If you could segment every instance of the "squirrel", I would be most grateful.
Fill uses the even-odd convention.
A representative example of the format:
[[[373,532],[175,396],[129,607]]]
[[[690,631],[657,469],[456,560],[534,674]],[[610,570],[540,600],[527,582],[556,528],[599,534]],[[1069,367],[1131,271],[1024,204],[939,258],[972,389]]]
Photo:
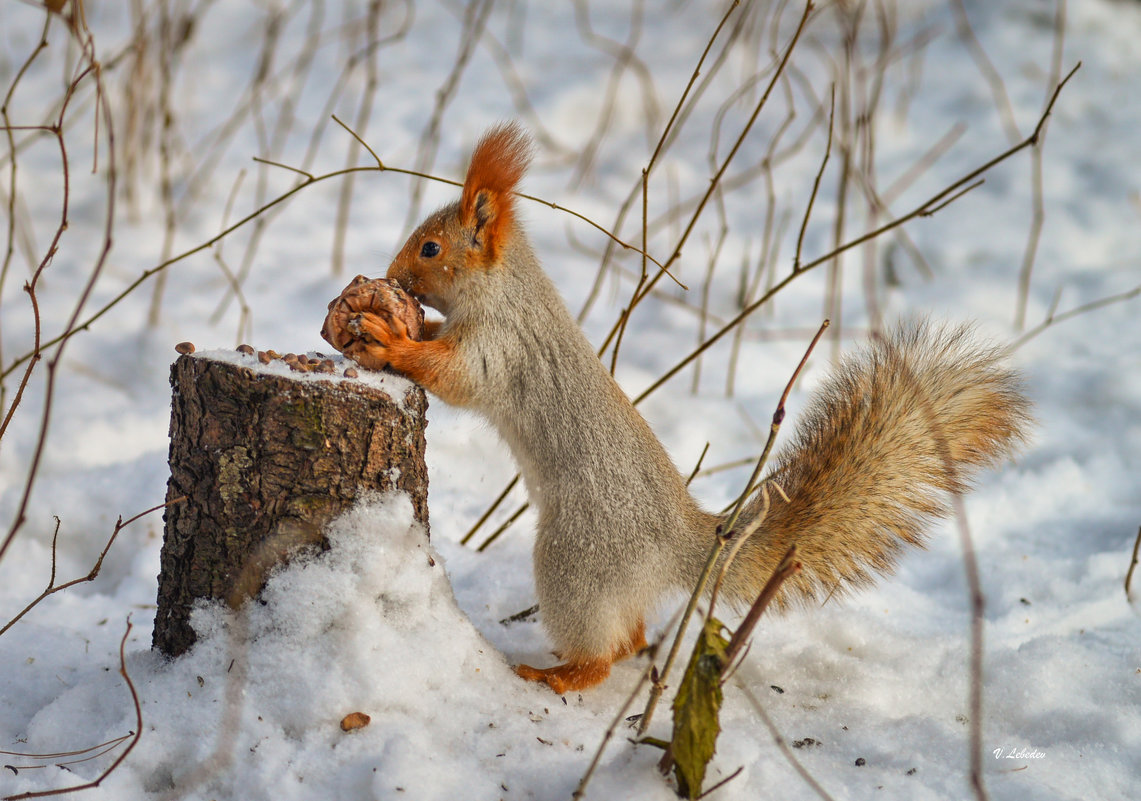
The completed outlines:
[[[412,339],[400,317],[379,312],[348,290],[326,324],[332,344],[367,370],[389,365],[448,404],[476,410],[493,424],[514,455],[539,518],[532,560],[541,619],[562,663],[548,669],[517,665],[518,676],[545,683],[559,695],[597,685],[609,675],[612,663],[645,648],[645,615],[669,589],[692,591],[724,518],[701,508],[657,437],[600,360],[542,268],[517,217],[512,196],[531,159],[532,141],[517,123],[492,127],[475,146],[459,200],[437,210],[419,226],[393,260],[386,276],[444,319],[426,322],[421,340]],[[778,454],[771,477],[783,492],[763,511],[756,495],[739,517],[738,532],[765,515],[728,570],[723,591],[736,604],[750,604],[793,542],[802,568],[780,588],[779,606],[818,600],[871,583],[875,573],[889,573],[905,545],[922,545],[928,523],[948,513],[945,495],[967,490],[969,474],[1009,456],[1027,436],[1031,409],[1016,372],[1002,365],[1003,351],[976,343],[969,327],[941,327],[923,321],[906,323],[841,364],[816,394],[792,442]]]

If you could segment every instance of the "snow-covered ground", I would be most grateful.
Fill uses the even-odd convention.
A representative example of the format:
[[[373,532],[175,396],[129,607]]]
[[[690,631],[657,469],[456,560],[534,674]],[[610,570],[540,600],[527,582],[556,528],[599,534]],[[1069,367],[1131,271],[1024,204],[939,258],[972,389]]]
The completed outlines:
[[[278,573],[258,606],[236,621],[211,608],[195,617],[201,640],[190,654],[168,663],[149,650],[163,526],[156,512],[121,530],[96,580],[50,596],[0,637],[0,796],[70,786],[98,777],[129,744],[137,716],[118,658],[128,617],[124,664],[141,702],[142,737],[90,799],[569,798],[643,665],[623,662],[603,687],[564,699],[512,676],[510,664],[552,660],[539,622],[499,623],[532,603],[529,515],[483,553],[458,542],[515,472],[506,448],[483,422],[434,402],[429,410],[430,546],[402,497],[373,500],[333,527],[330,552]],[[828,91],[837,82],[837,134],[803,244],[803,262],[830,250],[841,214],[845,241],[907,211],[1031,133],[1052,90],[1050,73],[1083,64],[1058,98],[1041,150],[1042,220],[1021,332],[1014,325],[1035,200],[1035,162],[1026,148],[945,209],[844,254],[832,329],[790,401],[788,430],[837,349],[852,348],[880,315],[974,319],[989,338],[1012,342],[1047,318],[1141,285],[1141,93],[1141,3],[1083,0],[1067,7],[1058,61],[1054,3],[964,3],[1002,92],[957,24],[957,1],[867,5],[849,58],[840,11],[823,2],[676,265],[688,294],[669,284],[637,310],[622,343],[617,375],[633,396],[697,344],[703,294],[708,296],[707,334],[738,311],[741,265],[771,259],[776,281],[789,273],[803,212],[825,150]],[[79,321],[105,307],[145,271],[198,246],[295,185],[300,175],[251,156],[321,174],[345,168],[353,140],[328,114],[352,126],[387,165],[459,180],[471,145],[490,122],[515,117],[536,132],[539,152],[523,190],[612,228],[728,3],[426,3],[385,5],[372,28],[366,3],[174,3],[165,47],[159,10],[143,3],[147,48],[134,47],[130,4],[86,4],[113,116],[118,184],[112,251]],[[1129,798],[1141,782],[1141,621],[1122,588],[1141,517],[1141,298],[1124,298],[1046,328],[1014,349],[1040,424],[1019,460],[984,476],[965,504],[985,598],[983,776],[992,799]],[[356,272],[379,276],[417,216],[455,195],[455,188],[390,172],[355,174],[340,275],[331,268],[344,176],[313,183],[212,246],[169,265],[153,323],[154,276],[68,341],[56,373],[48,436],[23,522],[0,564],[0,626],[47,586],[58,524],[57,583],[88,573],[116,522],[164,501],[173,344],[318,351],[325,305]],[[970,613],[958,525],[948,521],[885,582],[844,602],[762,620],[747,659],[728,688],[710,784],[742,769],[714,798],[819,798],[778,747],[741,685],[759,701],[804,768],[832,798],[969,798]],[[731,369],[732,336],[705,355],[697,385],[689,367],[641,405],[678,464],[688,472],[708,441],[707,467],[757,455],[776,399],[825,311],[829,273],[826,265],[801,276],[753,316]],[[803,7],[747,3],[735,11],[704,66],[693,106],[649,177],[650,252],[664,260],[750,115]],[[103,122],[93,175],[96,109],[89,77],[66,110],[69,224],[36,290],[45,340],[63,330],[103,245],[109,163]],[[0,287],[0,366],[11,405],[35,319],[23,286],[52,243],[64,187],[55,137],[18,130],[14,252]],[[566,212],[526,201],[521,208],[539,254],[574,311],[587,304],[607,237]],[[41,361],[0,444],[0,534],[16,523],[40,433],[49,367]],[[80,55],[59,20],[6,106],[12,126],[41,124],[52,115]],[[633,745],[620,727],[585,795],[597,799],[674,797],[652,747]],[[40,36],[44,12],[29,1],[0,8],[0,83],[6,91]],[[621,254],[584,316],[586,333],[599,344],[629,298],[639,259]],[[698,478],[693,490],[714,509],[732,500],[748,476],[743,466]],[[877,96],[873,139],[839,124]],[[8,223],[12,152],[4,138],[0,200]],[[853,172],[845,206],[836,201],[845,140]],[[371,725],[346,735],[337,723],[354,710],[371,715]],[[874,67],[883,30],[893,31],[881,88]],[[640,243],[640,203],[615,233]],[[870,219],[864,199],[870,184],[891,210]],[[660,609],[649,634],[661,636],[682,598]],[[475,543],[524,500],[515,494]],[[669,715],[661,708],[650,734],[666,735]],[[897,189],[892,185],[920,161],[930,165]],[[933,160],[925,157],[946,134],[958,137]],[[172,202],[163,201],[165,151]],[[731,27],[746,28],[724,52]],[[238,298],[224,270],[242,279]]]

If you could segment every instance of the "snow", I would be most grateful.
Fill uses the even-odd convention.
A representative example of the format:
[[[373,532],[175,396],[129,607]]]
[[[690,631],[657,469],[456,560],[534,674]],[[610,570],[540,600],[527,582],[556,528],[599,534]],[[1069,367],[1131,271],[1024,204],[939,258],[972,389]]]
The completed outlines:
[[[247,353],[235,350],[218,348],[205,351],[195,351],[193,356],[246,368],[256,375],[269,375],[284,376],[303,383],[326,382],[335,385],[347,381],[358,382],[384,393],[403,411],[405,398],[414,385],[405,377],[389,372],[375,372],[358,369],[355,363],[339,354],[311,351],[304,354],[308,359],[320,362],[327,360],[333,363],[333,372],[293,370],[279,354],[277,359],[272,357],[264,364],[256,353]],[[356,370],[356,374],[347,377],[343,374],[348,369]]]
[[[601,688],[563,698],[514,678],[510,665],[554,661],[538,621],[499,622],[532,605],[530,513],[483,553],[459,541],[515,472],[506,449],[486,423],[433,401],[429,410],[430,542],[402,495],[369,498],[329,527],[330,550],[275,573],[258,605],[196,610],[197,646],[172,662],[149,650],[163,523],[154,512],[120,531],[96,579],[49,596],[0,637],[0,766],[0,796],[64,787],[96,779],[128,745],[137,715],[119,661],[120,639],[144,723],[136,745],[88,799],[568,799],[645,663],[624,661]],[[1039,429],[1018,460],[985,475],[964,502],[985,595],[983,773],[991,799],[1132,798],[1141,779],[1141,608],[1122,589],[1141,515],[1141,298],[1132,297],[1056,323],[1012,351],[1036,406]],[[305,186],[253,224],[168,267],[157,322],[147,324],[153,277],[68,342],[57,370],[48,437],[22,526],[0,562],[0,626],[48,585],[58,517],[57,583],[88,573],[121,518],[164,501],[173,344],[189,339],[210,355],[263,369],[233,346],[327,354],[319,332],[326,304],[354,274],[380,275],[414,219],[456,193],[431,181],[411,213],[414,178],[392,172],[356,174],[341,276],[329,270],[343,177]],[[358,131],[389,167],[413,169],[464,36],[465,11],[454,2],[435,0],[382,11],[377,92],[366,127],[357,122],[364,67],[341,79],[347,61],[365,45],[367,4],[208,4],[175,59],[171,172],[177,215],[168,245],[155,140],[128,139],[129,4],[85,4],[115,113],[120,189],[111,255],[80,320],[111,301],[147,269],[201,244],[297,183],[298,173],[252,162],[253,155],[320,174],[344,168],[351,137],[326,117],[330,109]],[[785,742],[805,741],[791,751],[832,798],[957,799],[969,797],[970,608],[957,521],[946,521],[892,578],[843,602],[762,620],[746,660],[729,685],[709,785],[741,769],[713,798],[819,798],[784,756],[748,695],[758,700]],[[724,3],[536,4],[495,4],[480,43],[443,105],[431,174],[457,180],[474,140],[489,123],[516,116],[537,133],[539,153],[523,190],[612,226],[724,9]],[[1141,285],[1138,247],[1141,5],[1121,0],[1085,0],[1067,5],[1061,72],[1083,63],[1054,106],[1042,149],[1044,223],[1028,294],[1027,326]],[[823,4],[792,60],[798,74],[778,89],[725,176],[745,183],[711,203],[677,265],[689,295],[667,283],[631,317],[616,375],[635,396],[694,347],[703,281],[723,223],[727,232],[709,293],[709,314],[722,322],[735,315],[741,260],[757,263],[770,202],[781,238],[774,269],[784,277],[826,137],[812,113],[828,93],[844,42],[835,8]],[[931,269],[928,277],[892,235],[844,255],[838,340],[824,342],[789,402],[788,430],[835,353],[860,341],[875,313],[975,320],[989,338],[1009,343],[1034,202],[1028,149],[988,173],[984,185],[905,229]],[[916,2],[894,9],[897,43],[922,40],[891,62],[876,122],[875,172],[881,193],[958,122],[967,126],[953,147],[889,203],[897,217],[1011,145],[990,88],[956,29],[950,3]],[[640,407],[685,472],[709,442],[708,467],[757,454],[778,396],[822,315],[828,282],[824,266],[794,282],[754,317],[742,342],[734,397],[725,396],[731,336],[704,356],[696,394],[690,367]],[[712,81],[650,179],[651,252],[664,259],[689,215],[660,220],[671,204],[697,198],[709,183],[711,138],[724,159],[758,96],[721,104],[791,36],[798,8],[790,3],[774,38],[770,6],[755,2],[735,11],[756,32],[702,72]],[[92,176],[93,94],[87,82],[68,112],[69,226],[36,292],[46,340],[65,327],[104,239],[107,153]],[[32,347],[33,315],[23,286],[46,251],[60,219],[60,152],[52,137],[19,132],[15,254],[0,286],[0,371]],[[973,28],[1003,81],[1021,135],[1030,133],[1049,94],[1055,6],[966,2]],[[519,207],[539,254],[573,311],[587,303],[606,238],[592,226],[538,203]],[[47,388],[47,360],[37,367],[0,446],[0,532],[14,525],[36,449]],[[621,725],[605,751],[586,798],[670,799],[674,785],[655,771],[659,754]],[[14,125],[41,124],[78,55],[60,23],[7,106]],[[0,82],[6,89],[38,39],[44,13],[32,3],[6,3],[0,15]],[[625,278],[605,277],[583,327],[599,343],[628,300],[640,261],[621,255]],[[833,150],[803,247],[806,260],[832,247],[839,151]],[[772,193],[747,171],[761,164],[787,113],[786,92],[798,105],[782,147],[807,130],[805,146],[774,164]],[[712,509],[733,500],[748,475],[744,466],[698,478],[693,490]],[[607,87],[622,43],[635,53],[607,111]],[[858,58],[873,60],[879,29],[869,5]],[[663,637],[682,599],[664,601],[648,634]],[[866,230],[866,207],[849,202],[846,239]],[[269,57],[261,47],[268,20],[277,17],[281,38]],[[4,140],[0,202],[8,222],[9,150]],[[634,205],[620,236],[640,243],[640,206]],[[372,717],[368,727],[344,733],[338,723],[357,710]],[[400,399],[406,381],[362,374]],[[589,168],[578,160],[597,130],[605,131]],[[518,490],[473,545],[525,499]],[[24,366],[4,378],[6,414]],[[152,47],[145,63],[152,96],[160,77]],[[665,736],[670,714],[661,706],[650,734]],[[255,92],[253,77],[263,56],[271,79]],[[244,279],[239,300],[221,266]],[[631,38],[630,18],[642,8],[643,28]],[[136,120],[158,137],[157,115]]]

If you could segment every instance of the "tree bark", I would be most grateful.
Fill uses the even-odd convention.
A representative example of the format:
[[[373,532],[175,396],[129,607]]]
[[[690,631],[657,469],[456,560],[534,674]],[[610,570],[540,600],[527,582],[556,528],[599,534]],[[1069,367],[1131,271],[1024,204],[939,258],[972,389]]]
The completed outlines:
[[[261,370],[253,356],[240,358],[251,366],[200,356],[182,355],[171,368],[173,394],[167,501],[186,496],[166,509],[153,646],[168,656],[180,655],[196,641],[189,620],[192,604],[199,599],[219,599],[235,607],[259,591],[270,569],[300,547],[324,547],[323,526],[368,491],[404,490],[411,496],[416,518],[427,527],[427,473],[424,459],[426,398],[422,389],[411,385],[401,398],[391,398],[380,389],[358,380]]]

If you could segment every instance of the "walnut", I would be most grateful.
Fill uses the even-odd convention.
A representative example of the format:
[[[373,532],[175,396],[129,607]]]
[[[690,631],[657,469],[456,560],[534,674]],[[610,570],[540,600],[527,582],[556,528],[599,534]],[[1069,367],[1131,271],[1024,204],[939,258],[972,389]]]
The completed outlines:
[[[387,321],[398,319],[405,324],[410,339],[421,340],[424,322],[424,312],[417,300],[406,292],[394,281],[387,279],[372,279],[359,275],[328,305],[328,312],[321,330],[322,337],[341,352],[358,337],[352,324],[355,315],[366,311],[374,313]]]

